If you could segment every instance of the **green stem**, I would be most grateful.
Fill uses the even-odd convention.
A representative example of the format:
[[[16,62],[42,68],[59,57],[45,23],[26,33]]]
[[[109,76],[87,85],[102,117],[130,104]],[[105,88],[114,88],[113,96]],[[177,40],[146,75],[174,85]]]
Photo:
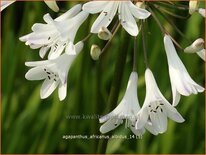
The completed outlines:
[[[159,27],[161,31],[163,36],[164,36],[164,35],[166,32],[164,28],[160,22],[155,14],[149,6],[148,8],[152,16]]]
[[[173,5],[173,4],[162,2],[156,2],[156,5],[157,3],[160,7],[161,6],[172,9],[186,10],[190,9],[189,8],[188,6],[181,6],[183,5],[179,6],[176,4]]]
[[[145,37],[146,33],[145,32],[145,27],[144,22],[145,21],[141,20],[142,28],[142,41],[143,45],[144,57],[144,61],[147,68],[148,68],[148,61],[147,56],[147,52],[146,49],[147,51],[146,46],[146,42]]]
[[[92,33],[89,33],[83,40],[82,38],[82,42],[84,42],[88,40],[92,35]]]
[[[116,63],[114,75],[111,88],[110,91],[110,93],[108,101],[108,105],[107,112],[110,111],[116,107],[118,99],[119,92],[121,84],[123,73],[123,69],[125,65],[126,61],[126,58],[128,50],[128,42],[122,42],[122,46],[118,46],[120,47],[119,53],[117,55],[117,61]],[[99,142],[97,153],[98,154],[104,154],[106,151],[108,140],[109,139],[100,139]],[[127,33],[125,37],[124,39],[122,38],[121,40],[129,40],[129,36]],[[110,136],[111,135],[111,131],[108,135]]]
[[[160,8],[162,7],[154,4],[156,7],[159,7],[157,8],[163,12],[167,13],[167,14],[176,18],[185,19],[186,19],[190,16],[181,16],[167,10],[163,8]]]
[[[102,53],[106,53],[105,52],[111,43],[112,40],[119,29],[120,28],[120,24],[118,21],[118,24],[113,27],[112,31],[113,33],[111,38],[106,44],[103,49],[102,48],[101,55],[99,56],[103,56],[105,54]],[[102,54],[103,54],[103,55],[102,55]]]
[[[154,5],[155,8],[157,8],[156,11],[170,24],[183,38],[189,43],[187,44],[191,44],[191,41],[188,39],[187,38],[177,26],[165,15],[158,9],[158,6]]]
[[[180,47],[180,50],[184,50],[178,42],[177,44],[177,42],[168,32],[162,25],[157,17],[153,11],[149,6],[148,8],[152,15],[154,19],[159,27],[161,31],[163,36],[166,34],[170,35],[170,36],[174,43],[179,49]]]
[[[134,45],[133,58],[133,71],[137,71],[137,65],[136,67],[137,61],[137,53],[136,55],[137,51],[137,37],[134,37]]]

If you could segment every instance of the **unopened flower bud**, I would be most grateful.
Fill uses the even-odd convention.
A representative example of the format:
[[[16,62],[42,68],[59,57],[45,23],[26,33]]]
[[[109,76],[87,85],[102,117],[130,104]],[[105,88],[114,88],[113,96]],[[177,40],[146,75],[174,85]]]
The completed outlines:
[[[51,9],[56,12],[60,11],[59,10],[59,8],[55,0],[44,0],[44,1],[50,9]]]
[[[198,8],[199,3],[198,0],[190,0],[189,5],[189,14],[191,14],[192,15]]]
[[[191,45],[185,48],[184,51],[186,53],[195,53],[201,51],[203,48],[204,50],[204,40],[202,38],[198,38],[198,39],[194,41]]]
[[[145,9],[145,5],[144,2],[136,2],[136,4],[135,5],[139,8]]]
[[[201,14],[205,19],[206,14],[205,9],[201,8],[198,9],[199,14]]]
[[[98,33],[98,37],[103,40],[107,40],[111,39],[112,35],[112,34],[106,27],[102,27],[99,31]]]
[[[91,46],[90,54],[93,60],[98,60],[100,55],[101,55],[101,50],[99,46],[94,44]]]

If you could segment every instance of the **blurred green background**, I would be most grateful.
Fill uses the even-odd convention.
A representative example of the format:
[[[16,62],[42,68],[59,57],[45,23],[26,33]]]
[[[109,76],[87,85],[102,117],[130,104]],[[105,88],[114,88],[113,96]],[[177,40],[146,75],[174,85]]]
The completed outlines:
[[[2,34],[1,39],[1,71],[2,105],[1,109],[2,131],[2,153],[96,153],[97,147],[99,140],[97,139],[90,140],[86,139],[63,139],[63,135],[99,135],[99,126],[97,116],[105,114],[109,112],[107,103],[114,74],[116,62],[121,49],[128,44],[126,62],[124,67],[120,66],[123,70],[123,74],[118,97],[118,101],[120,101],[125,91],[128,78],[132,68],[133,42],[132,37],[127,41],[121,27],[118,31],[105,55],[96,62],[91,59],[89,51],[90,47],[93,43],[98,44],[102,49],[106,43],[98,39],[97,36],[92,36],[86,43],[83,50],[73,64],[69,73],[67,98],[62,102],[59,101],[57,91],[47,99],[41,101],[39,93],[42,81],[27,81],[24,76],[28,69],[24,64],[25,61],[36,60],[40,60],[37,50],[32,50],[17,39],[21,36],[31,32],[31,26],[37,22],[43,22],[43,14],[50,13],[52,17],[56,17],[60,14],[52,12],[43,2],[16,2],[6,9],[1,14],[1,30]],[[204,93],[196,95],[192,95],[188,97],[182,97],[177,109],[186,120],[183,124],[179,124],[169,120],[168,129],[166,133],[154,136],[147,132],[144,134],[143,139],[114,139],[110,140],[107,146],[106,153],[204,153],[205,139],[205,116]],[[151,16],[148,21],[147,50],[150,67],[153,72],[159,87],[167,99],[171,102],[171,88],[169,79],[167,62],[163,44],[163,39],[159,29]],[[204,18],[196,13],[186,20],[178,19],[171,17],[170,18],[187,37],[193,41],[199,37],[204,38]],[[195,54],[185,54],[178,49],[179,55],[191,76],[198,83],[204,86],[204,62]],[[145,96],[144,72],[145,70],[141,40],[141,34],[138,37],[137,65],[139,78],[138,85],[138,95],[141,106]],[[88,19],[81,27],[75,41],[82,39],[88,34],[92,24],[98,15],[90,15]],[[164,19],[159,16],[161,22],[178,42],[184,47],[188,45],[185,41]],[[119,135],[132,135],[132,132],[122,125],[111,133]],[[71,8],[76,2],[58,2],[59,7],[63,10]],[[74,119],[79,115],[81,116],[86,115],[93,116],[95,119]],[[187,16],[187,11],[176,11],[180,15]],[[179,2],[183,4],[188,5],[188,2]],[[74,118],[68,119],[69,116]],[[203,1],[201,4],[203,8]]]

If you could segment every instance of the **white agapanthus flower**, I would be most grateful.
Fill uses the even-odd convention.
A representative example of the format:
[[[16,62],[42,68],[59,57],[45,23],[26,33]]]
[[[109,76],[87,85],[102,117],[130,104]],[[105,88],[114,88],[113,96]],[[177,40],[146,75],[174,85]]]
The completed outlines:
[[[176,106],[178,103],[180,99],[180,95],[188,96],[192,94],[196,94],[199,92],[203,92],[204,90],[204,88],[194,82],[188,73],[184,65],[178,56],[175,48],[170,36],[166,35],[164,37],[164,44],[166,52],[169,68],[169,72],[172,89],[173,99],[173,106]]]
[[[175,121],[180,123],[184,121],[183,117],[182,117],[179,113],[165,98],[160,91],[157,85],[153,75],[150,69],[146,69],[145,73],[146,91],[146,95],[144,103],[141,109],[137,114],[136,130],[137,129],[144,127],[146,124],[150,124],[153,126],[153,130],[157,133],[164,133],[167,129],[167,117]]]
[[[3,10],[10,5],[16,1],[12,0],[3,0],[0,2],[1,4],[1,12]]]
[[[140,19],[145,19],[149,17],[150,16],[150,12],[147,11],[147,10],[140,8],[135,5],[130,1],[92,1],[83,5],[83,10],[88,12],[92,14],[95,14],[101,12],[101,13],[97,19],[95,21],[92,26],[91,31],[93,33],[98,33],[101,28],[104,27],[108,27],[109,25],[112,21],[117,11],[118,13],[119,19],[123,27],[129,34],[133,36],[137,36],[139,31],[139,30],[136,23],[135,18]]]
[[[50,50],[48,57],[50,59],[54,59],[61,55],[64,49],[69,50],[67,51],[72,52],[73,44],[76,34],[78,30],[81,25],[86,19],[88,17],[88,13],[82,11],[79,13],[80,9],[81,11],[81,6],[80,4],[75,6],[65,13],[59,17],[54,20],[51,18],[49,14],[44,15],[44,19],[47,24],[35,23],[32,27],[33,32],[20,38],[20,40],[26,42],[25,44],[30,46],[32,49],[36,49],[40,48],[39,55],[43,58],[47,52],[48,51]]]
[[[199,57],[203,59],[205,62],[205,53],[204,44],[204,40],[201,38],[196,39],[190,46],[189,46],[184,49],[184,52],[187,53],[197,53]]]
[[[104,116],[99,119],[100,123],[104,123],[100,128],[100,132],[102,133],[106,133],[114,129],[120,125],[121,123],[122,125],[124,118],[126,121],[124,126],[130,128],[135,135],[139,136],[143,134],[145,130],[146,129],[142,128],[137,130],[135,128],[135,122],[136,120],[135,115],[140,109],[140,108],[137,96],[137,81],[138,79],[137,74],[136,72],[132,72],[130,76],[125,94],[119,105],[111,112],[108,114]]]
[[[55,59],[51,60],[40,61],[26,62],[25,65],[33,68],[28,71],[25,76],[27,80],[44,80],[44,81],[41,88],[40,95],[41,98],[44,99],[51,95],[54,90],[58,87],[58,94],[59,98],[61,101],[65,99],[67,91],[67,79],[69,70],[72,63],[82,49],[83,47],[83,42],[78,42],[75,46],[75,54],[65,53],[59,57]]]

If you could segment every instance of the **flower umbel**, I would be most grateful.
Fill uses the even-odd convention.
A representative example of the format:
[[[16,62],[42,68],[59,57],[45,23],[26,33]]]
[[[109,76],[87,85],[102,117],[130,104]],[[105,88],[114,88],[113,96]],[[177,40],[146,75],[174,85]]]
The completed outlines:
[[[149,17],[151,13],[146,10],[138,7],[130,1],[91,1],[93,2],[89,2],[83,5],[83,10],[88,12],[92,14],[95,14],[101,12],[101,13],[94,23],[93,24],[91,30],[92,33],[98,33],[101,28],[104,27],[108,27],[112,21],[116,13],[117,11],[118,13],[119,19],[123,27],[129,34],[133,36],[137,36],[139,31],[139,30],[136,23],[135,18],[140,19],[145,19]]]
[[[68,72],[72,63],[82,49],[83,47],[83,42],[78,42],[75,46],[75,50],[76,54],[71,54],[65,53],[59,57],[55,59],[51,60],[39,61],[30,62],[26,62],[25,65],[30,67],[34,67],[27,72],[25,76],[27,80],[44,80],[44,81],[41,88],[40,95],[42,99],[44,99],[51,95],[54,90],[59,86],[58,91],[59,98],[60,100],[64,100],[66,96],[67,88],[67,80]]]
[[[137,131],[135,128],[135,123],[136,119],[135,115],[140,109],[139,102],[137,96],[137,74],[136,72],[132,72],[130,76],[125,94],[123,98],[120,103],[113,111],[99,119],[100,123],[104,123],[100,128],[100,132],[102,133],[106,133],[114,129],[120,125],[121,124],[122,124],[124,119],[126,120],[125,125],[125,127],[129,127],[135,135],[139,136],[143,134],[145,130],[143,129],[145,128],[139,128]]]
[[[145,73],[146,91],[146,95],[145,100],[143,106],[137,115],[136,129],[140,129],[140,128],[144,127],[150,131],[151,129],[153,130],[152,134],[164,133],[167,129],[167,117],[168,117],[173,120],[180,123],[184,121],[183,117],[179,114],[177,110],[167,101],[160,91],[157,85],[153,75],[150,69],[146,69]],[[149,127],[145,125],[150,125],[150,129]]]
[[[204,88],[194,82],[188,73],[184,65],[178,56],[175,48],[170,37],[171,36],[165,35],[164,38],[164,43],[167,57],[169,68],[169,72],[172,89],[173,99],[173,106],[176,106],[178,103],[180,99],[180,95],[188,96],[192,94],[196,94],[199,92],[203,92],[204,90]]]
[[[65,13],[59,17],[54,20],[51,18],[49,14],[44,15],[44,19],[47,24],[39,24],[41,23],[34,24],[32,28],[33,32],[20,38],[20,40],[26,42],[26,45],[29,45],[32,49],[36,49],[40,48],[40,49],[39,53],[42,59],[50,48],[50,51],[48,57],[50,59],[54,59],[61,55],[61,54],[65,48],[69,51],[72,52],[73,44],[77,31],[81,25],[86,19],[88,17],[88,13],[87,13],[83,11],[79,13],[77,13],[81,10],[81,6],[80,4],[75,6]]]

